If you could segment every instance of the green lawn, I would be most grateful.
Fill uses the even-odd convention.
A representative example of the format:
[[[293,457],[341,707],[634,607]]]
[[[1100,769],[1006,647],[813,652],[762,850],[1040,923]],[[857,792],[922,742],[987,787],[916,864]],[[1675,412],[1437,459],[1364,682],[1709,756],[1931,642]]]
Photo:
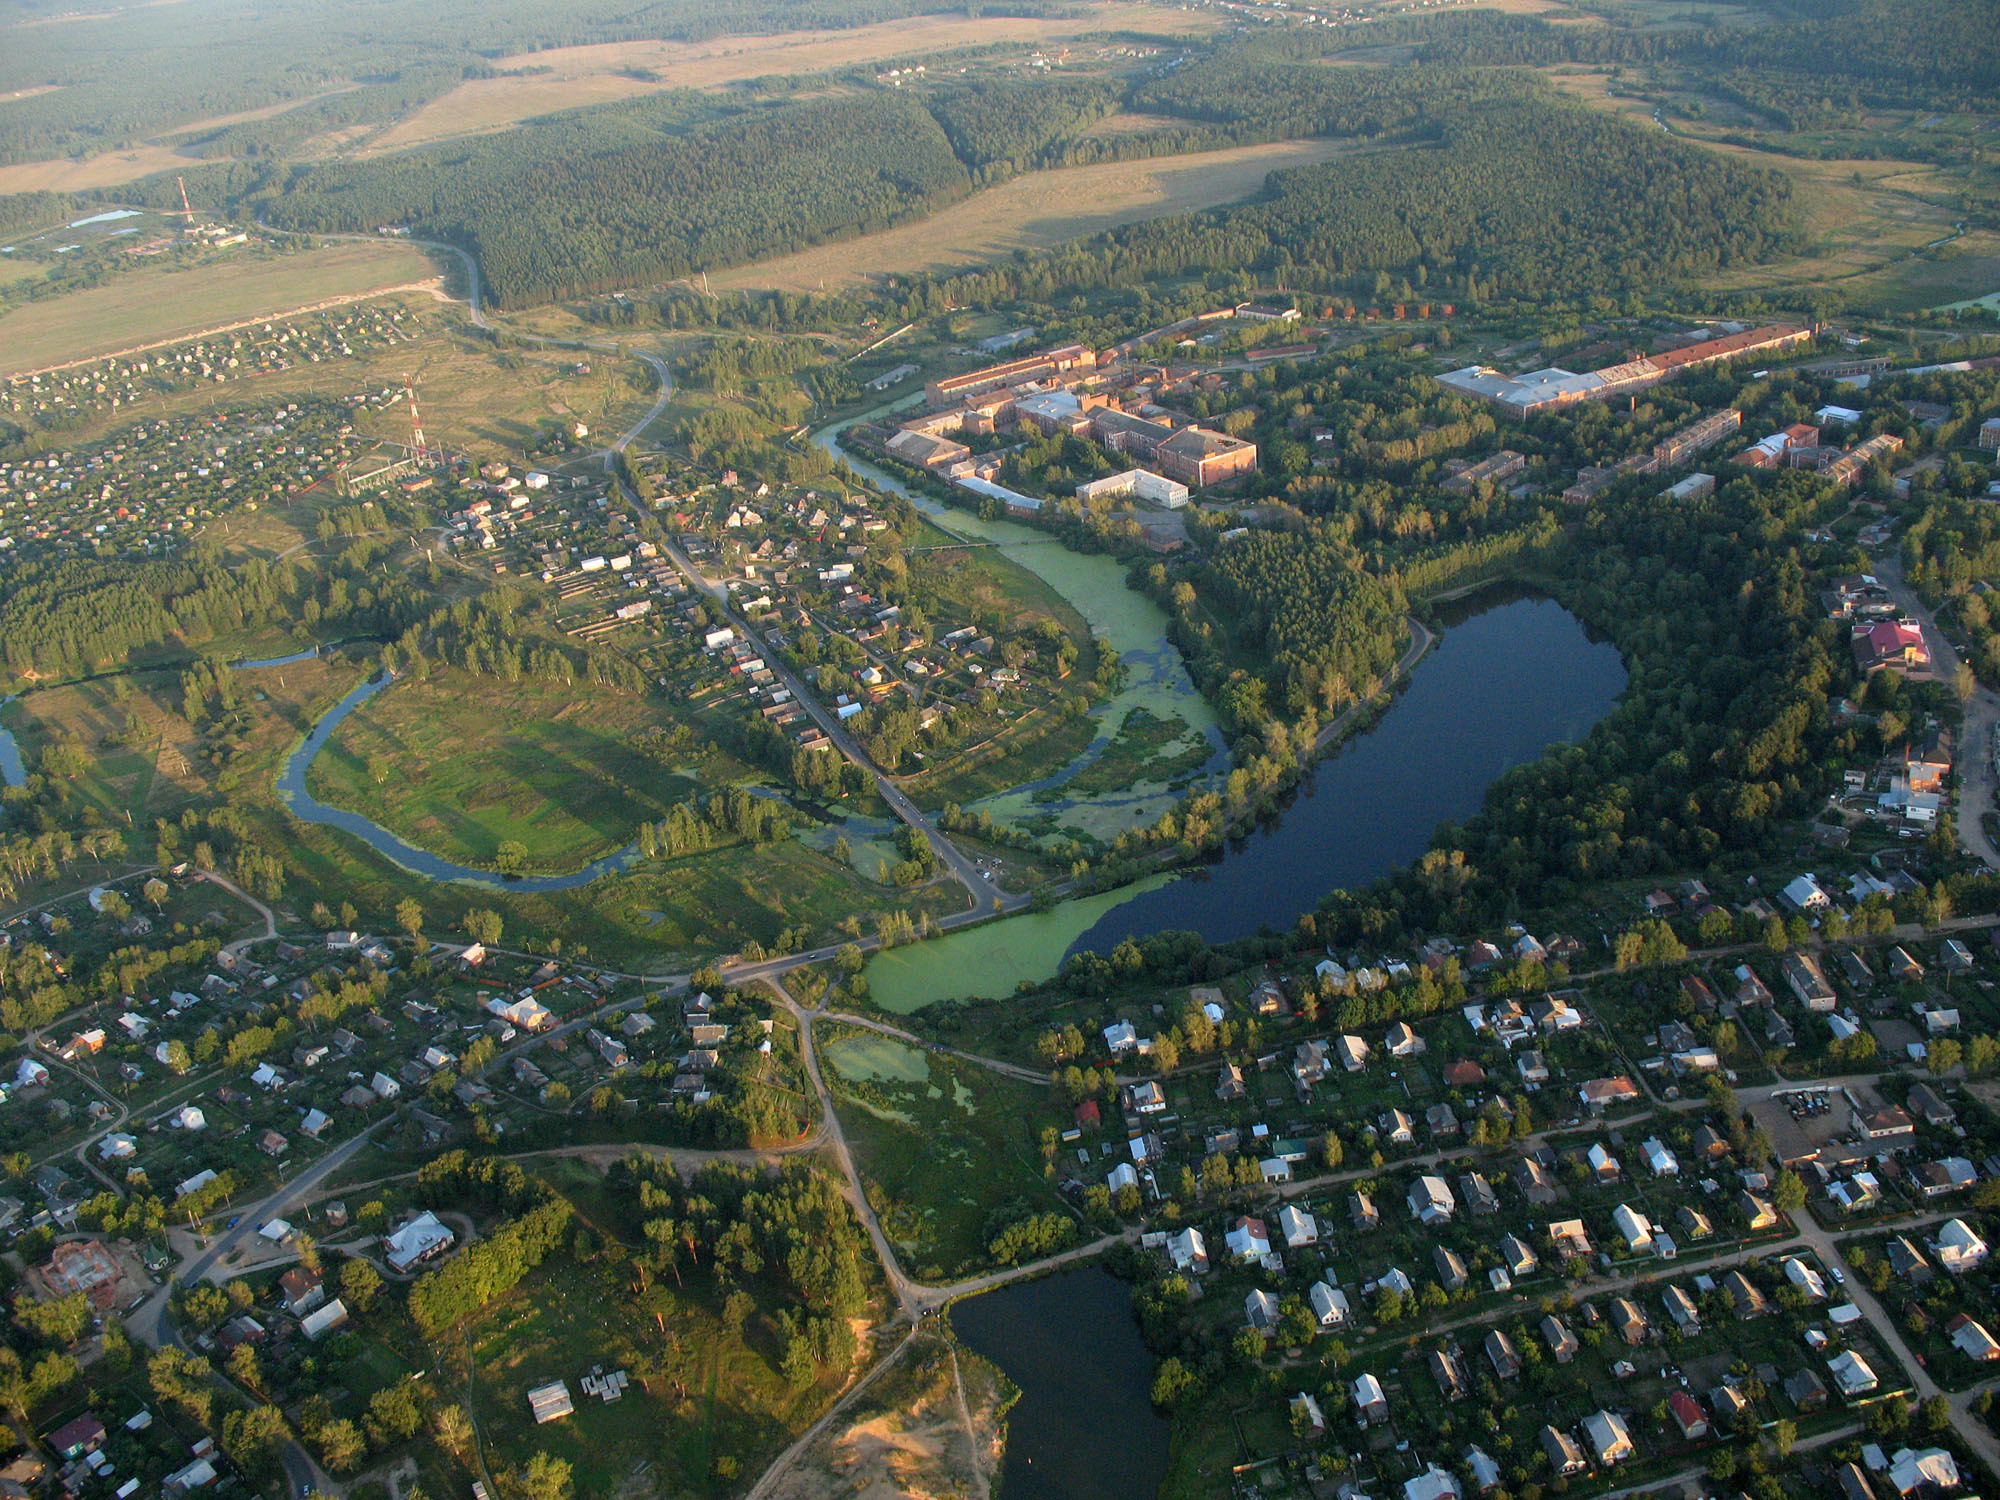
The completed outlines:
[[[627,843],[639,821],[658,819],[697,791],[698,782],[646,754],[637,741],[646,731],[673,723],[664,705],[634,693],[533,682],[510,683],[448,670],[396,685],[351,715],[312,764],[310,789],[323,800],[363,813],[419,846],[456,861],[493,869],[501,843],[516,840],[529,851],[525,868],[542,871],[572,870]]]

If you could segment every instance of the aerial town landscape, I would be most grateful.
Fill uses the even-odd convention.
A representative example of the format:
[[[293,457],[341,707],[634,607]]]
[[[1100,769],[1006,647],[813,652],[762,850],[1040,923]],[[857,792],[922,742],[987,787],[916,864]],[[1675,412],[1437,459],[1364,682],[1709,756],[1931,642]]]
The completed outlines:
[[[2000,21],[2000,0],[671,0],[3,2],[0,56],[0,1498],[384,1500],[1967,1500],[2000,1495]]]

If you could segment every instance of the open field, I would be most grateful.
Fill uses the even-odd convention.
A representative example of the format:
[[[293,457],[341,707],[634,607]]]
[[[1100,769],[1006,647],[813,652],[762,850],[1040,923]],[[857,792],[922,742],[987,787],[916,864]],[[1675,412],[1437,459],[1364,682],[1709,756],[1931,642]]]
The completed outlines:
[[[185,271],[141,270],[100,286],[24,305],[0,317],[0,376],[86,359],[198,334],[242,321],[275,317],[338,300],[350,300],[395,288],[412,288],[437,280],[437,269],[419,248],[400,242],[332,244],[274,258],[251,258],[207,264]]]
[[[456,861],[493,869],[500,844],[514,839],[527,847],[526,869],[567,871],[628,843],[641,820],[657,820],[697,790],[695,779],[658,764],[634,743],[647,731],[674,723],[662,705],[639,695],[600,687],[581,695],[570,687],[526,680],[506,683],[445,669],[380,695],[349,718],[314,762],[309,781],[315,795],[368,816],[417,845]]]
[[[1041,249],[1124,224],[1204,209],[1240,200],[1257,191],[1270,171],[1326,161],[1356,149],[1351,143],[1309,140],[1035,172],[979,193],[925,220],[716,274],[710,280],[718,288],[804,291],[861,284],[883,274],[950,270],[984,263],[1016,250]]]
[[[108,152],[80,159],[64,158],[0,166],[0,194],[40,190],[74,192],[124,184],[155,173],[173,170],[189,171],[206,160],[184,151],[170,143],[200,136],[228,126],[274,116],[358,86],[349,86],[252,110],[191,121],[133,149]],[[0,95],[0,103],[53,91],[53,87],[22,90],[12,96]]]
[[[558,48],[498,60],[501,70],[536,69],[531,75],[469,81],[379,136],[362,156],[511,127],[530,117],[672,89],[717,88],[760,77],[807,74],[968,47],[1005,43],[1050,44],[1112,30],[1202,34],[1221,24],[1210,12],[1121,4],[1093,4],[1070,20],[1004,16],[930,15],[856,28],[717,38],[698,43],[652,40]]]

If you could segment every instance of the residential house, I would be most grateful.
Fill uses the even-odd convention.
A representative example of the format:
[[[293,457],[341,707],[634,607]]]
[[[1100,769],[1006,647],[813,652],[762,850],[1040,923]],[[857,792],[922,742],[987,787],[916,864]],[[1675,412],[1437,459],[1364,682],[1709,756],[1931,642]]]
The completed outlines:
[[[1933,1274],[1928,1260],[1907,1236],[1897,1236],[1891,1240],[1885,1253],[1892,1272],[1898,1278],[1922,1284],[1930,1280]]]
[[[1440,1177],[1425,1175],[1419,1177],[1412,1185],[1408,1194],[1408,1203],[1412,1217],[1427,1226],[1451,1222],[1456,1204],[1448,1184]]]
[[[1498,1196],[1491,1182],[1481,1173],[1471,1172],[1462,1175],[1458,1181],[1458,1192],[1469,1213],[1479,1217],[1499,1212],[1500,1204]]]
[[[1468,1382],[1463,1363],[1452,1350],[1444,1348],[1431,1350],[1427,1358],[1428,1368],[1444,1399],[1449,1402],[1463,1399],[1467,1392]]]
[[[1552,1314],[1543,1317],[1539,1325],[1540,1334],[1548,1346],[1551,1356],[1560,1364],[1567,1364],[1575,1358],[1580,1348],[1579,1341],[1563,1320]]]
[[[1599,1467],[1610,1467],[1632,1456],[1636,1450],[1625,1421],[1617,1414],[1604,1409],[1586,1416],[1581,1426],[1584,1438]]]
[[[1676,1210],[1676,1224],[1682,1238],[1692,1241],[1710,1237],[1713,1233],[1713,1225],[1707,1214],[1688,1205],[1683,1205]]]
[[[1850,1349],[1840,1353],[1828,1361],[1828,1368],[1844,1399],[1852,1399],[1875,1390],[1879,1384],[1879,1378],[1862,1356]]]
[[[1783,1391],[1801,1413],[1818,1410],[1826,1404],[1828,1393],[1824,1383],[1815,1372],[1809,1369],[1800,1369],[1783,1382]]]
[[[1462,1500],[1462,1493],[1458,1480],[1454,1474],[1432,1464],[1423,1473],[1405,1482],[1403,1486],[1403,1500]]]
[[[1696,1399],[1686,1390],[1674,1390],[1668,1397],[1669,1411],[1685,1440],[1694,1441],[1707,1436],[1710,1430],[1707,1414]]]
[[[301,1266],[293,1266],[280,1277],[280,1287],[286,1310],[295,1316],[302,1316],[322,1304],[326,1295],[321,1275]]]
[[[1949,1157],[1940,1161],[1919,1164],[1912,1174],[1924,1195],[1929,1199],[1967,1190],[1977,1182],[1978,1174],[1970,1161],[1961,1157]]]
[[[1961,1219],[1953,1218],[1941,1228],[1932,1243],[1940,1266],[1952,1275],[1963,1275],[1976,1268],[1988,1257],[1987,1243]]]
[[[1462,1460],[1470,1472],[1474,1493],[1483,1496],[1498,1488],[1502,1481],[1503,1473],[1497,1462],[1477,1446],[1469,1447]]]
[[[1385,1144],[1408,1146],[1415,1144],[1414,1122],[1410,1116],[1399,1108],[1392,1108],[1382,1115],[1378,1123],[1379,1133]]]
[[[1642,1152],[1650,1171],[1656,1176],[1678,1175],[1679,1163],[1674,1153],[1656,1137],[1650,1137],[1643,1143]]]
[[[1548,1233],[1551,1244],[1556,1253],[1565,1259],[1587,1257],[1593,1253],[1593,1247],[1582,1219],[1551,1222],[1548,1227]]]
[[[1169,1258],[1176,1270],[1202,1273],[1208,1269],[1209,1264],[1204,1237],[1197,1228],[1185,1228],[1169,1235],[1166,1248]]]
[[[1349,1194],[1347,1204],[1352,1224],[1356,1230],[1372,1230],[1380,1226],[1380,1212],[1368,1194],[1357,1191]]]
[[[1532,1049],[1523,1052],[1516,1060],[1516,1069],[1522,1081],[1528,1084],[1538,1084],[1547,1082],[1551,1076],[1547,1063],[1545,1054],[1541,1051]]]
[[[1532,1273],[1538,1268],[1539,1258],[1529,1245],[1512,1232],[1503,1236],[1498,1249],[1502,1265],[1512,1277],[1519,1278]]]
[[[1958,1489],[1962,1481],[1956,1462],[1950,1453],[1939,1447],[1923,1450],[1901,1449],[1892,1456],[1887,1472],[1888,1485],[1900,1497],[1926,1497],[1946,1494]]]
[[[1776,1227],[1779,1221],[1775,1208],[1766,1200],[1745,1190],[1739,1190],[1735,1196],[1736,1207],[1743,1214],[1748,1229],[1753,1233]]]
[[[1511,1170],[1514,1186],[1531,1205],[1547,1206],[1556,1202],[1560,1194],[1554,1179],[1544,1167],[1534,1159],[1525,1157],[1516,1161]]]
[[[1613,1330],[1624,1343],[1635,1347],[1645,1342],[1651,1331],[1650,1323],[1641,1309],[1631,1298],[1622,1296],[1611,1300],[1608,1317]]]
[[[1426,1128],[1435,1139],[1456,1138],[1460,1133],[1460,1123],[1452,1106],[1446,1101],[1426,1108]]]
[[[1552,1425],[1543,1427],[1540,1437],[1544,1451],[1554,1475],[1559,1478],[1573,1477],[1584,1472],[1589,1464],[1574,1440],[1566,1433]]]
[[[1279,1303],[1276,1295],[1258,1288],[1245,1297],[1244,1306],[1247,1327],[1266,1332],[1276,1327],[1280,1316]]]
[[[1722,1286],[1738,1319],[1743,1320],[1762,1316],[1770,1311],[1770,1305],[1764,1294],[1738,1269],[1728,1272],[1723,1278]]]
[[[1697,1155],[1708,1161],[1718,1161],[1730,1154],[1727,1140],[1711,1125],[1704,1123],[1695,1130],[1693,1137],[1693,1149]]]
[[[1636,1253],[1652,1250],[1654,1242],[1653,1228],[1648,1216],[1622,1203],[1615,1208],[1612,1216],[1614,1227],[1625,1241],[1629,1250]]]
[[[1447,1292],[1456,1292],[1468,1284],[1469,1274],[1463,1260],[1449,1248],[1438,1245],[1433,1247],[1432,1254],[1433,1262],[1439,1283]]]
[[[1644,1097],[1628,1076],[1596,1079],[1586,1083],[1579,1089],[1580,1101],[1585,1108],[1593,1112],[1601,1112],[1640,1101]]]
[[[1348,1326],[1351,1319],[1351,1307],[1346,1292],[1323,1281],[1318,1281],[1309,1289],[1308,1301],[1322,1331],[1330,1331]]]
[[[1462,1090],[1477,1088],[1486,1083],[1486,1072],[1479,1063],[1470,1059],[1459,1059],[1447,1065],[1443,1071],[1444,1083],[1450,1088]]]
[[[1327,1429],[1324,1414],[1315,1397],[1309,1393],[1301,1391],[1290,1401],[1290,1410],[1296,1432],[1300,1430],[1308,1440],[1323,1437]]]
[[[1622,1175],[1621,1165],[1616,1156],[1611,1153],[1602,1142],[1592,1144],[1584,1154],[1585,1165],[1600,1184],[1617,1181]]]
[[[1385,1420],[1388,1415],[1388,1405],[1383,1387],[1377,1378],[1371,1374],[1363,1374],[1352,1382],[1350,1395],[1357,1418],[1364,1426]]]
[[[1731,974],[1735,985],[1732,997],[1739,1008],[1773,1005],[1774,998],[1770,990],[1749,965],[1738,965]]]
[[[1263,1219],[1244,1215],[1226,1232],[1225,1243],[1231,1259],[1240,1262],[1258,1261],[1272,1252]]]
[[[1502,1379],[1512,1379],[1520,1374],[1522,1366],[1520,1351],[1505,1331],[1493,1328],[1487,1334],[1484,1341],[1485,1352],[1497,1376]]]
[[[1960,1312],[1947,1323],[1946,1331],[1952,1342],[1966,1357],[1977,1363],[2000,1362],[2000,1344],[1986,1328],[1968,1314]]]
[[[1313,1215],[1288,1204],[1280,1209],[1278,1217],[1279,1227],[1287,1248],[1295,1249],[1316,1243],[1319,1237],[1317,1224]]]
[[[1817,959],[1810,953],[1794,951],[1785,955],[1781,962],[1783,977],[1797,999],[1811,1011],[1822,1013],[1832,1011],[1836,1002],[1836,997]]]
[[[1781,1267],[1789,1283],[1797,1288],[1811,1301],[1824,1301],[1828,1295],[1825,1280],[1816,1268],[1808,1264],[1797,1255],[1784,1257]]]
[[[1351,1073],[1360,1071],[1367,1063],[1371,1050],[1364,1040],[1356,1036],[1343,1034],[1335,1039],[1334,1049],[1346,1071]]]
[[[1128,1107],[1138,1114],[1155,1114],[1164,1112],[1168,1104],[1162,1085],[1155,1080],[1148,1080],[1128,1088],[1127,1097]]]
[[[1384,1040],[1384,1048],[1392,1057],[1405,1058],[1417,1056],[1426,1051],[1426,1044],[1406,1022],[1398,1022],[1391,1026]]]
[[[416,1266],[438,1258],[455,1243],[455,1234],[432,1212],[426,1211],[383,1239],[382,1250],[389,1267],[398,1274],[405,1274]]]
[[[1323,1081],[1329,1070],[1329,1051],[1327,1042],[1315,1039],[1300,1043],[1296,1048],[1292,1072],[1299,1087],[1304,1089]]]
[[[1215,1095],[1218,1100],[1226,1103],[1243,1099],[1247,1093],[1242,1066],[1233,1062],[1225,1062],[1220,1073]]]
[[[1906,1101],[1906,1108],[1909,1113],[1923,1119],[1925,1123],[1936,1129],[1950,1129],[1958,1123],[1955,1109],[1942,1099],[1928,1083],[1919,1082],[1911,1088]]]
[[[1127,1057],[1137,1052],[1139,1040],[1135,1029],[1130,1022],[1120,1021],[1103,1028],[1103,1036],[1108,1051],[1114,1059]]]

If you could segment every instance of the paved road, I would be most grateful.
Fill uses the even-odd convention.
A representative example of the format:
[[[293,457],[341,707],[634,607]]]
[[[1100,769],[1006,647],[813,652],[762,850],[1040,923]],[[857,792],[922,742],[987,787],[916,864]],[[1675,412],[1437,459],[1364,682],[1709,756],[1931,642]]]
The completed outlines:
[[[703,593],[744,637],[761,648],[767,665],[818,725],[836,749],[872,780],[882,800],[903,823],[922,832],[940,862],[965,888],[973,903],[971,918],[980,919],[1023,908],[1031,899],[1025,894],[1006,894],[949,841],[931,817],[922,812],[889,776],[881,770],[847,732],[844,725],[786,665],[755,628],[731,608],[725,587],[701,573],[676,545],[667,544],[664,551],[693,586]]]
[[[2000,853],[1985,830],[1985,814],[1994,810],[1997,781],[1993,751],[1995,726],[2000,724],[2000,694],[1981,685],[1964,705],[1964,718],[1955,752],[1960,778],[1957,813],[1957,829],[1960,846],[1992,868],[2000,869]],[[1935,616],[1905,580],[1901,554],[1893,552],[1874,561],[1874,574],[1906,613],[1920,628],[1936,669],[1949,680],[1959,661],[1952,643],[1936,623]]]

